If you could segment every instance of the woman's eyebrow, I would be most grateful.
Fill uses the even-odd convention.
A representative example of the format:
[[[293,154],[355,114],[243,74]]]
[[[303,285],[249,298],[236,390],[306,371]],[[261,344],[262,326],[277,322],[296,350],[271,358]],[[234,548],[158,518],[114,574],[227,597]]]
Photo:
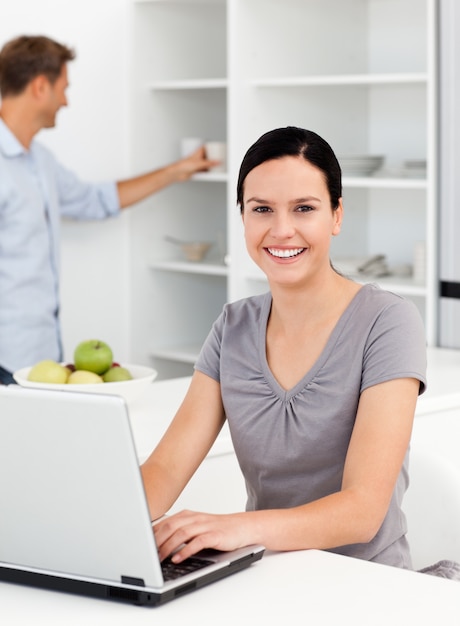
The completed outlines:
[[[255,197],[248,198],[245,202],[250,202],[265,203],[269,203],[270,201],[257,197],[253,196]]]
[[[297,198],[299,199],[294,199],[290,201],[293,204],[298,204],[308,202],[321,202],[321,199],[314,196],[306,196],[308,197]],[[271,201],[256,197],[250,197],[252,198],[248,198],[245,202],[247,203],[251,202],[255,202],[261,204],[270,204],[270,202]]]

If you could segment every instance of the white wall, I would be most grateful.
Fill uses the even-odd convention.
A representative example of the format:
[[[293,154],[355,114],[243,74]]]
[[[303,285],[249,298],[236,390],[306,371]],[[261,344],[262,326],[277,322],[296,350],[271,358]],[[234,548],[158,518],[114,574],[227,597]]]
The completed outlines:
[[[60,0],[16,0],[1,11],[0,26],[0,47],[11,38],[20,34],[44,34],[76,49],[77,57],[69,66],[70,87],[68,93],[70,106],[58,114],[57,128],[40,133],[39,139],[49,146],[60,160],[86,180],[118,179],[129,175],[128,134],[129,118],[127,85],[128,59],[128,0],[80,0],[76,2]],[[96,337],[111,343],[117,360],[130,362],[129,303],[129,210],[119,218],[97,223],[63,223],[61,245],[61,289],[62,319],[65,356],[70,361],[75,346],[80,340]]]

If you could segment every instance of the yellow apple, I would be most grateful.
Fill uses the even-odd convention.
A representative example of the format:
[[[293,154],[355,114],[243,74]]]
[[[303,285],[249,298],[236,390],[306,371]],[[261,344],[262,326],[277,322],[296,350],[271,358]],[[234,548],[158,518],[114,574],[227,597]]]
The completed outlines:
[[[69,375],[67,382],[69,384],[98,384],[103,383],[103,379],[98,375],[93,372],[88,371],[84,370],[76,370]]]
[[[69,370],[60,364],[52,360],[43,360],[34,365],[31,369],[28,375],[28,380],[34,382],[53,384],[64,384],[67,382],[69,375]]]

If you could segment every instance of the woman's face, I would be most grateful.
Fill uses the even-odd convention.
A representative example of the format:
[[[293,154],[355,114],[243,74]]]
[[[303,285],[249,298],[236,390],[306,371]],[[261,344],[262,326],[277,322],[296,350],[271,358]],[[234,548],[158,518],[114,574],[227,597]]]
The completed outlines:
[[[301,157],[287,156],[282,158],[268,161],[256,167],[248,174],[244,183],[243,212],[242,211],[247,249],[251,257],[264,272],[271,284],[299,284],[321,276],[322,272],[330,270],[329,252],[331,236],[337,235],[340,231],[343,210],[341,199],[338,208],[333,211],[324,173]]]

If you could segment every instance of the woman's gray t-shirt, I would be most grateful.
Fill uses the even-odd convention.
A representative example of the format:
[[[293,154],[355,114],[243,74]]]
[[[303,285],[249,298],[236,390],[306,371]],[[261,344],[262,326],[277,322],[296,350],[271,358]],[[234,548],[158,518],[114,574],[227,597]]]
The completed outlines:
[[[425,334],[421,318],[413,303],[373,285],[365,285],[357,293],[337,323],[322,353],[307,374],[291,390],[284,390],[272,375],[266,359],[266,329],[271,307],[271,293],[256,296],[228,304],[214,324],[194,367],[219,382],[225,411],[237,457],[246,482],[248,498],[246,510],[289,508],[310,502],[340,490],[345,459],[355,420],[360,393],[368,387],[397,378],[410,377],[420,380],[420,393],[426,387],[426,358]],[[405,538],[406,522],[401,507],[402,498],[408,484],[408,456],[407,454],[385,519],[375,538],[369,543],[343,546],[332,551],[364,559],[411,568],[409,549]]]

